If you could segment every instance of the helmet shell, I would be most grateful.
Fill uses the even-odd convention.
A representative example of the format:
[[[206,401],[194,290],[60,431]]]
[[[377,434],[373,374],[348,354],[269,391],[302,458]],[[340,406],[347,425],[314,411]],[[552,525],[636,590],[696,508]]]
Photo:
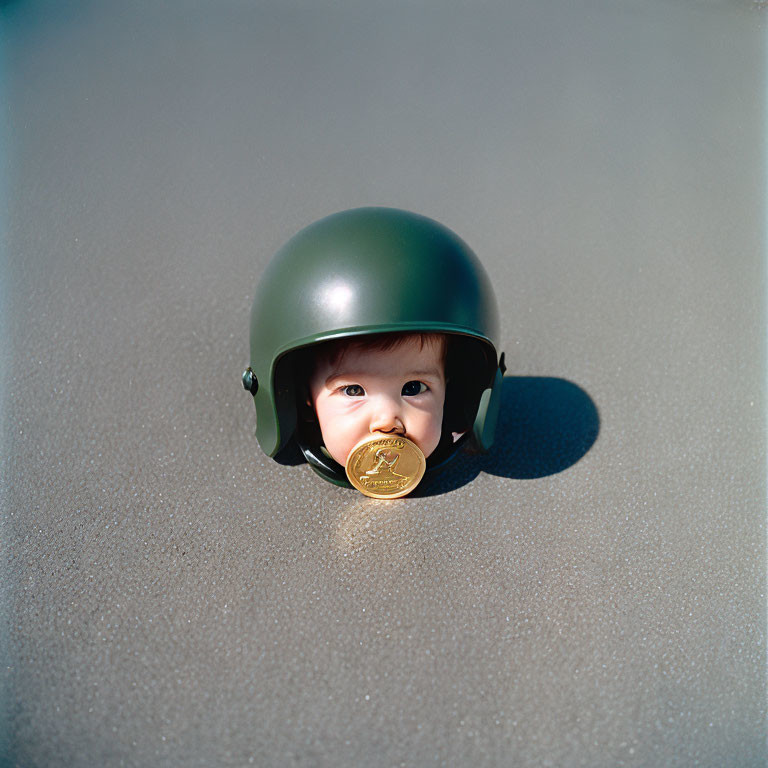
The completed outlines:
[[[360,208],[333,214],[304,228],[276,253],[263,274],[254,297],[250,327],[252,387],[257,414],[257,438],[264,452],[273,457],[290,440],[296,425],[296,387],[290,365],[286,364],[291,352],[331,339],[389,332],[440,332],[474,337],[491,348],[495,371],[498,345],[498,312],[490,280],[476,256],[460,238],[435,220],[394,208]],[[493,385],[493,369],[488,375],[488,388]]]

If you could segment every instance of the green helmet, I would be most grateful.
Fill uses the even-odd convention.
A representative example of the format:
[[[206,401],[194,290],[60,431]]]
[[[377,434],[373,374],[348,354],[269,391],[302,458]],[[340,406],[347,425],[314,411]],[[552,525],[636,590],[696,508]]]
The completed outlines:
[[[302,359],[313,345],[346,337],[403,332],[433,332],[449,334],[449,361],[453,355],[453,375],[449,368],[443,431],[450,437],[451,419],[464,423],[465,438],[473,439],[477,448],[486,450],[492,445],[505,363],[498,353],[498,312],[490,280],[476,256],[460,238],[436,221],[406,211],[389,208],[360,208],[333,214],[303,229],[278,251],[265,270],[254,296],[250,328],[251,363],[243,375],[243,386],[253,394],[257,415],[256,435],[263,451],[272,458],[296,439],[309,463],[325,478],[346,486],[345,470],[323,453],[318,430],[306,427],[306,381],[302,381]],[[427,466],[443,465],[462,441],[447,440],[443,449],[437,450]]]

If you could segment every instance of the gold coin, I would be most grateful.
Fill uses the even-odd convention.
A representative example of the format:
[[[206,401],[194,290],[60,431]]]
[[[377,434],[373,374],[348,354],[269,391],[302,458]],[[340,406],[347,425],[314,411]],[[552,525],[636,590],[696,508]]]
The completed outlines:
[[[389,499],[401,497],[411,492],[421,480],[425,472],[426,462],[424,455],[417,445],[405,437],[379,433],[366,438],[360,442],[351,450],[346,462],[346,473],[350,482],[354,487],[367,496],[380,499]]]

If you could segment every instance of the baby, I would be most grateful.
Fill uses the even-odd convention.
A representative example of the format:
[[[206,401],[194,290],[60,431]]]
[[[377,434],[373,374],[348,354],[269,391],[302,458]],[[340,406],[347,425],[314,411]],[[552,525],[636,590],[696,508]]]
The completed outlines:
[[[309,379],[309,400],[316,416],[327,453],[340,465],[344,466],[353,447],[366,437],[378,433],[408,437],[428,457],[435,451],[441,439],[446,387],[445,363],[447,348],[446,338],[442,334],[426,333],[363,337],[321,346],[316,355],[314,368]]]

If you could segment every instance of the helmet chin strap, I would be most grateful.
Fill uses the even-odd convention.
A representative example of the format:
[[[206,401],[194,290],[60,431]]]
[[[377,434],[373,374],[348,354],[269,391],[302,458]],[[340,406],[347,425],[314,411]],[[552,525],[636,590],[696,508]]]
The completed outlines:
[[[325,479],[337,485],[345,487],[352,487],[347,478],[345,470],[333,459],[325,453],[322,446],[315,447],[304,444],[300,442],[299,446],[307,462],[316,473]]]

